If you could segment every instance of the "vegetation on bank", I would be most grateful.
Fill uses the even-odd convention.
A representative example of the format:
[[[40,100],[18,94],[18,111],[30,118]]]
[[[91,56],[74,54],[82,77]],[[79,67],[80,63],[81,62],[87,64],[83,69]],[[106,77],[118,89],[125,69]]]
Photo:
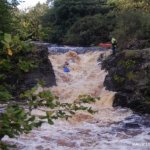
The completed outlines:
[[[67,119],[76,113],[76,111],[82,110],[86,111],[90,113],[96,113],[91,107],[85,107],[83,104],[93,102],[99,98],[93,98],[90,96],[83,96],[73,103],[70,104],[66,103],[60,103],[57,96],[54,96],[50,91],[46,91],[43,87],[43,92],[36,94],[36,90],[40,85],[42,88],[44,85],[43,81],[38,81],[38,84],[34,87],[28,90],[24,89],[20,89],[20,85],[24,78],[24,75],[39,67],[40,60],[33,57],[36,52],[37,54],[35,47],[31,44],[31,40],[39,38],[41,36],[39,20],[36,20],[35,17],[29,15],[28,17],[21,12],[18,11],[16,7],[18,3],[15,0],[11,3],[6,0],[2,0],[0,3],[0,59],[0,149],[9,149],[8,145],[2,142],[3,137],[6,135],[12,138],[17,136],[23,133],[28,133],[35,127],[39,127],[42,123],[46,121],[51,125],[55,119],[63,118]],[[44,116],[35,116],[31,113],[33,109],[39,109],[39,107],[47,107],[47,109]],[[38,16],[38,12],[41,16],[41,11],[37,9],[36,13]],[[24,22],[24,19],[28,19],[28,22]]]
[[[32,24],[31,23],[28,16],[33,16],[34,20],[40,20],[38,26],[34,27],[29,25],[27,28],[34,28],[30,31],[38,30],[38,36],[34,31],[32,38],[38,40],[42,40],[47,41],[51,43],[65,44],[86,46],[95,45],[101,42],[109,42],[112,36],[115,36],[118,40],[119,45],[118,45],[120,49],[127,48],[131,49],[148,47],[150,43],[149,39],[150,35],[150,10],[149,12],[150,5],[147,0],[139,0],[137,1],[133,0],[129,1],[119,0],[120,1],[114,0],[52,0],[50,7],[46,7],[46,4],[42,5],[39,4],[27,12],[25,16],[26,16],[27,20],[23,20],[28,24]],[[35,14],[36,10],[42,10],[41,13],[36,13]]]
[[[117,38],[119,42],[117,43],[120,49],[126,48],[131,49],[150,47],[150,41],[149,39],[150,35],[150,4],[148,0],[139,0],[137,1],[133,0],[129,1],[121,0],[61,0],[51,0],[44,4],[37,4],[36,6],[25,11],[19,11],[13,4],[13,8],[7,5],[1,9],[1,14],[0,16],[1,20],[0,31],[3,27],[3,31],[13,31],[13,34],[19,34],[22,39],[25,40],[30,39],[35,40],[46,41],[52,43],[63,44],[78,45],[85,46],[96,45],[101,42],[110,42],[111,37],[113,36]],[[2,0],[1,3],[5,1],[7,0]]]
[[[51,43],[66,44],[87,46],[92,45],[96,45],[101,42],[108,42],[113,35],[118,39],[118,44],[119,48],[142,48],[150,46],[150,4],[149,0],[71,0],[48,0],[46,4],[38,4],[33,8],[32,8],[27,11],[21,11],[16,8],[19,3],[19,0],[0,0],[0,104],[6,105],[0,114],[0,140],[6,135],[13,137],[22,133],[28,133],[32,128],[40,125],[44,121],[38,119],[34,116],[31,113],[33,109],[37,109],[41,106],[45,106],[50,108],[50,111],[46,111],[46,116],[41,116],[41,119],[47,119],[50,124],[52,124],[54,119],[63,118],[67,118],[74,114],[78,110],[85,110],[91,113],[95,112],[90,108],[84,107],[84,103],[90,103],[96,100],[89,96],[80,96],[79,101],[76,101],[72,104],[63,104],[59,103],[58,98],[48,91],[43,90],[40,94],[35,94],[35,88],[25,91],[18,92],[18,86],[23,75],[31,71],[39,66],[39,61],[33,60],[31,56],[35,53],[35,50],[29,41],[34,40],[47,41]],[[119,60],[116,65],[119,66],[123,66],[124,70],[129,70],[126,74],[126,78],[119,73],[113,76],[113,82],[124,85],[126,79],[131,82],[137,78],[136,74],[132,69],[133,67],[138,65],[138,60],[135,60],[129,57],[131,59]],[[147,88],[143,102],[149,106],[149,88]],[[8,148],[0,141],[0,149],[4,149]],[[149,87],[149,71],[146,81],[146,87]],[[43,86],[43,82],[39,81],[40,85]],[[128,55],[133,55],[129,53],[125,53]]]
[[[20,85],[24,78],[24,75],[35,69],[39,67],[40,60],[35,59],[35,57],[31,57],[35,52],[36,54],[35,48],[31,45],[29,41],[21,41],[18,35],[13,36],[7,33],[1,35],[0,59],[0,107],[1,105],[0,114],[0,149],[7,149],[9,145],[5,145],[2,141],[1,143],[2,138],[6,135],[13,138],[23,133],[28,133],[35,127],[39,127],[47,118],[48,124],[53,124],[53,120],[60,119],[58,118],[63,118],[67,119],[76,113],[76,111],[83,110],[88,112],[92,114],[96,112],[90,107],[85,107],[84,104],[94,102],[99,98],[93,98],[90,96],[80,96],[78,101],[70,104],[66,103],[60,103],[57,96],[54,96],[50,91],[44,90],[36,95],[36,91],[39,86],[44,87],[43,81],[38,81],[37,85],[31,89],[27,90],[25,89],[20,89]],[[46,114],[43,116],[34,116],[31,111],[40,107],[47,107],[47,110],[43,110]]]

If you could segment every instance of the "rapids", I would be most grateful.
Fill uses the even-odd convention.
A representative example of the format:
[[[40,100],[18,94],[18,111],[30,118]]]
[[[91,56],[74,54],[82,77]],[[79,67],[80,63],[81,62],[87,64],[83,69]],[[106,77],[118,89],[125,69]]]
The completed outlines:
[[[15,139],[10,139],[6,136],[3,140],[8,142],[8,141],[17,145],[17,150],[92,150],[90,149],[97,150],[150,150],[150,125],[149,116],[142,116],[135,114],[130,110],[125,108],[113,108],[112,104],[115,92],[107,91],[103,85],[104,80],[107,73],[101,69],[101,64],[97,62],[97,60],[100,54],[103,53],[105,57],[110,54],[110,51],[96,51],[92,52],[88,52],[84,54],[69,53],[49,55],[49,59],[51,60],[56,77],[57,81],[57,86],[54,86],[48,89],[58,96],[61,102],[73,102],[79,95],[88,94],[94,97],[98,97],[102,98],[91,106],[98,111],[94,116],[84,112],[80,112],[76,114],[73,118],[68,121],[62,120],[57,120],[54,125],[50,126],[49,124],[45,123],[41,127],[37,129],[33,129],[31,133],[22,135]],[[72,70],[68,73],[63,72],[63,66],[66,60],[69,62],[69,69]],[[41,113],[37,111],[33,113]]]

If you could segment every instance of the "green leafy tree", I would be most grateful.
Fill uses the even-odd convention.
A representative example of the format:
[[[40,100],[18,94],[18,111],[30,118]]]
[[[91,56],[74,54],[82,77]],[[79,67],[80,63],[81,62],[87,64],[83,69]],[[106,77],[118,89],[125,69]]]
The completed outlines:
[[[109,40],[109,35],[113,30],[113,28],[115,24],[115,16],[112,14],[107,14],[106,16],[102,15],[88,16],[81,19],[74,23],[74,24],[68,31],[64,41],[65,41],[65,43],[73,45],[78,45],[87,46],[92,44],[93,45],[97,44],[100,42],[108,42]]]
[[[104,14],[108,12],[109,12],[110,9],[107,4],[106,6],[106,2],[105,0],[101,1],[97,0],[54,0],[53,4],[47,12],[43,17],[43,26],[45,27],[50,26],[52,29],[50,36],[51,42],[62,43],[65,35],[72,25],[78,20],[86,16],[92,16],[99,13]]]
[[[116,24],[117,24],[115,29],[113,33],[118,40],[119,38],[118,46],[123,49],[124,48],[130,48],[130,44],[131,42],[131,46],[135,46],[135,48],[141,48],[148,47],[150,44],[149,38],[150,36],[150,14],[148,13],[143,12],[139,11],[135,11],[129,10],[130,11],[126,11],[119,14],[121,15],[118,15]]]
[[[1,0],[0,3],[0,31],[3,32],[1,31],[6,32],[7,32],[11,30],[11,25],[10,27],[11,19],[11,12],[10,14],[11,7],[10,7],[8,2],[6,1],[8,0]]]
[[[14,27],[14,32],[20,35],[22,39],[24,39],[25,40],[31,38],[29,39],[36,40],[40,40],[44,39],[45,34],[44,34],[42,25],[41,24],[41,15],[42,17],[48,8],[48,5],[46,4],[42,4],[38,3],[35,7],[28,9],[30,10],[25,11],[21,11],[15,10],[14,13],[15,14],[14,21],[18,26],[19,27]]]
[[[150,1],[148,0],[108,0],[108,3],[112,5],[113,4],[117,6],[121,11],[124,10],[130,10],[128,9],[136,10],[140,10],[138,9],[145,11],[145,12],[149,12],[150,10]]]

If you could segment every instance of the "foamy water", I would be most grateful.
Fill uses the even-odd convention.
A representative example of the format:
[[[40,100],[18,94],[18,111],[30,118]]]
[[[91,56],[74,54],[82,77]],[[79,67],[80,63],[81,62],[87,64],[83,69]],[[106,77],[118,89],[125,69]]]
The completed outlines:
[[[33,130],[30,134],[26,135],[22,135],[16,139],[10,139],[6,137],[3,140],[18,144],[18,149],[27,150],[92,150],[128,150],[132,149],[141,150],[146,150],[150,149],[150,128],[145,126],[142,122],[143,118],[138,115],[133,115],[133,113],[130,109],[113,108],[112,105],[114,94],[114,92],[106,91],[103,85],[104,80],[107,73],[103,70],[101,70],[101,65],[96,61],[101,53],[107,53],[106,56],[111,52],[91,52],[83,54],[77,55],[73,55],[69,53],[62,54],[58,55],[50,55],[49,58],[51,60],[56,77],[57,81],[57,86],[49,88],[55,95],[59,96],[59,100],[62,102],[68,102],[70,103],[77,99],[78,95],[88,94],[94,97],[100,97],[101,99],[95,103],[91,104],[92,108],[98,111],[95,115],[91,115],[85,112],[80,112],[76,114],[73,118],[68,121],[62,120],[57,120],[53,126],[46,123],[39,128]],[[66,60],[69,62],[69,69],[72,71],[68,73],[63,73],[63,66]],[[135,129],[131,126],[135,124],[139,125]]]

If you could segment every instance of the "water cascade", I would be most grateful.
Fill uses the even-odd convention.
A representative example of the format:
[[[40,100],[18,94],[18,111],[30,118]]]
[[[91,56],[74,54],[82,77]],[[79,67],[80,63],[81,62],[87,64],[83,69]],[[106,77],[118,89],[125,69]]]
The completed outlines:
[[[18,145],[18,150],[92,150],[130,150],[128,149],[137,150],[146,150],[150,149],[150,122],[146,122],[148,116],[141,116],[133,113],[131,110],[123,108],[113,108],[112,104],[115,92],[107,91],[103,85],[104,80],[107,73],[101,69],[101,64],[97,62],[99,55],[103,53],[105,57],[110,54],[110,51],[92,51],[82,54],[78,54],[74,52],[68,52],[66,53],[49,55],[49,59],[51,60],[56,77],[57,81],[57,86],[54,86],[48,89],[58,96],[61,102],[66,102],[70,103],[77,99],[78,95],[88,94],[94,97],[100,97],[100,100],[95,103],[91,105],[94,109],[98,111],[95,115],[91,115],[87,113],[83,112],[79,112],[71,119],[67,121],[63,120],[57,120],[53,126],[46,123],[42,125],[42,127],[35,129],[30,133],[26,135],[22,135],[16,139],[10,139],[7,137],[4,138],[5,141],[8,141]],[[69,64],[70,73],[63,72],[63,66],[66,60]]]

